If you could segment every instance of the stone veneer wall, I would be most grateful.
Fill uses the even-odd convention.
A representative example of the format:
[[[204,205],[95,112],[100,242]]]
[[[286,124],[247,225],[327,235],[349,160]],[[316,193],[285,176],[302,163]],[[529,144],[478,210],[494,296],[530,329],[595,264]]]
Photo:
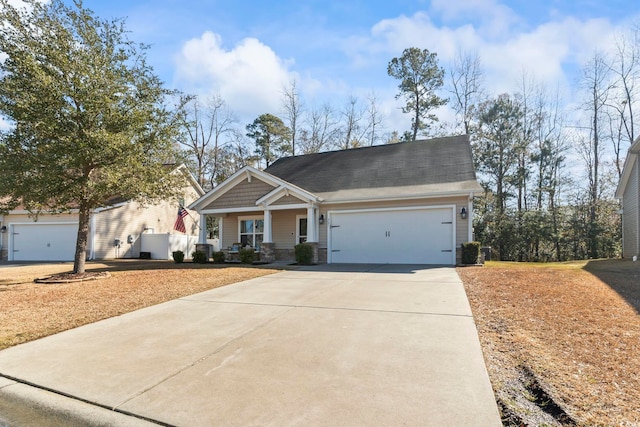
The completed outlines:
[[[275,259],[278,261],[290,261],[295,262],[295,253],[294,249],[280,249],[276,248],[275,251]]]

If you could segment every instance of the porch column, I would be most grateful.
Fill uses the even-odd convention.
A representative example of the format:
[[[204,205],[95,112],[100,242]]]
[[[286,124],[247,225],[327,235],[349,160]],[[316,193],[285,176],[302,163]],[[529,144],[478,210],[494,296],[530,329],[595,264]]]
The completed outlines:
[[[265,207],[264,214],[263,239],[260,250],[260,260],[269,263],[276,261],[275,246],[272,240],[272,220],[271,211]]]
[[[315,208],[311,206],[307,208],[307,242],[318,242],[317,231]]]
[[[207,243],[207,226],[206,215],[204,214],[200,214],[200,220],[199,243],[203,244]]]
[[[271,211],[265,208],[264,213],[264,220],[263,239],[263,243],[273,243],[272,240],[272,226]]]

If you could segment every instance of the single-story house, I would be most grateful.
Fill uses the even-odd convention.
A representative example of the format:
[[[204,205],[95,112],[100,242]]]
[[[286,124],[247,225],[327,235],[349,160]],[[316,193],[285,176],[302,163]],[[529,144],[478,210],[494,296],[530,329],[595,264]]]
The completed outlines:
[[[456,264],[460,259],[460,244],[473,240],[472,225],[473,197],[483,191],[476,179],[469,139],[466,135],[281,158],[263,171],[249,166],[243,168],[189,206],[201,215],[201,224],[210,215],[218,218],[220,226],[220,247],[227,250],[239,246],[250,246],[257,250],[264,261],[293,260],[295,244],[309,242],[314,250],[314,260],[321,263],[359,263]]]
[[[630,147],[627,154],[619,184],[616,190],[615,197],[620,200],[622,207],[622,216],[623,258],[631,258],[640,256],[640,163],[639,159],[640,153],[640,136]]]
[[[95,209],[91,217],[87,253],[87,259],[96,260],[123,258],[138,258],[143,250],[143,236],[164,234],[167,242],[175,244],[183,241],[194,246],[197,242],[199,234],[199,216],[193,211],[183,219],[186,233],[175,232],[174,225],[178,216],[179,204],[187,205],[205,193],[184,165],[174,168],[173,173],[181,173],[184,177],[183,200],[168,200],[152,205],[144,206],[136,202],[115,197],[102,207]],[[19,208],[0,216],[0,259],[11,261],[70,261],[74,259],[78,225],[78,210],[73,210],[67,213],[53,214],[44,212],[35,217],[27,211]],[[166,259],[168,254],[164,253],[156,257]]]

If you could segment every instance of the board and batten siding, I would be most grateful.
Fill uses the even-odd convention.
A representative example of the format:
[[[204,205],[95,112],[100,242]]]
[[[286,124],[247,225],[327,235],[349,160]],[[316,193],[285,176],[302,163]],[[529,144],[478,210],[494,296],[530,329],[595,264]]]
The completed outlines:
[[[623,227],[624,225],[623,254],[623,258],[630,258],[640,255],[640,171],[638,162],[636,159],[623,195]]]
[[[246,179],[238,184],[229,191],[225,193],[204,208],[205,209],[223,209],[256,206],[256,201],[268,193],[273,191],[274,187],[254,177],[250,182]]]

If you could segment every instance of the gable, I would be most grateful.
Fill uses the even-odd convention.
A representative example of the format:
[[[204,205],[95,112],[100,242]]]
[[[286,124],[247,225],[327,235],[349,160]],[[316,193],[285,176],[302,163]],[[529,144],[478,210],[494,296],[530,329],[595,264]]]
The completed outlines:
[[[273,205],[294,205],[303,202],[301,199],[292,195],[288,195],[280,198],[272,203],[270,204]]]
[[[256,201],[261,198],[274,189],[273,186],[259,179],[252,179],[250,181],[246,178],[206,206],[202,209],[211,209],[234,208],[247,207],[256,205]]]

